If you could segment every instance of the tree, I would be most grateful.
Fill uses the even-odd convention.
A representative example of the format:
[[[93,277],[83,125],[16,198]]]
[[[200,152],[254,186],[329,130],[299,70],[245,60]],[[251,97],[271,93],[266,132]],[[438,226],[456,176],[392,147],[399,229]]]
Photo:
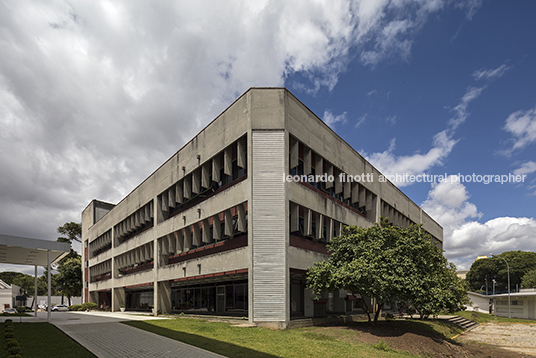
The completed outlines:
[[[63,302],[63,295],[67,296],[70,306],[70,298],[73,296],[78,296],[82,290],[81,256],[72,248],[73,241],[81,242],[81,223],[70,222],[65,224],[57,229],[58,233],[64,235],[56,240],[62,242],[68,242],[71,246],[70,253],[59,261],[57,268],[58,273],[56,279],[59,293],[62,295],[62,304]]]
[[[374,318],[375,323],[384,304],[392,304],[396,302],[405,302],[416,307],[422,318],[433,312],[438,312],[443,309],[456,310],[467,302],[466,289],[461,280],[456,276],[455,267],[444,258],[440,249],[433,244],[431,236],[419,226],[411,226],[405,229],[389,225],[384,221],[369,228],[355,227],[346,227],[341,236],[335,238],[327,245],[331,255],[327,260],[317,263],[307,271],[307,286],[317,294],[323,291],[338,289],[345,289],[354,294],[374,298],[377,303]],[[371,307],[363,307],[371,324]]]
[[[18,272],[7,271],[3,272],[0,272],[0,279],[6,283],[10,285],[14,283],[14,280],[25,275],[25,274]]]
[[[63,235],[56,240],[59,242],[63,242],[71,244],[70,252],[67,256],[62,259],[59,264],[71,258],[80,258],[80,256],[72,247],[73,241],[81,242],[81,223],[69,222],[62,226],[58,227],[57,232]]]
[[[525,288],[536,288],[536,269],[533,269],[525,274],[522,279],[522,287]]]
[[[58,266],[58,276],[56,280],[60,288],[62,295],[67,295],[68,300],[70,306],[71,301],[71,297],[79,295],[82,290],[82,277],[81,262],[80,258],[70,258]]]
[[[68,242],[72,244],[73,241],[81,242],[81,223],[69,222],[67,223],[57,229],[58,233],[62,234],[63,236],[58,238],[57,242],[58,241],[64,242]]]
[[[516,251],[508,251],[486,259],[481,259],[474,262],[466,276],[467,281],[470,289],[475,291],[480,289],[484,285],[487,278],[489,287],[491,287],[494,278],[496,282],[496,291],[508,291],[508,273],[507,266],[503,259],[508,262],[510,269],[510,291],[514,291],[517,286],[522,284],[522,279],[526,273],[536,268],[536,252]]]

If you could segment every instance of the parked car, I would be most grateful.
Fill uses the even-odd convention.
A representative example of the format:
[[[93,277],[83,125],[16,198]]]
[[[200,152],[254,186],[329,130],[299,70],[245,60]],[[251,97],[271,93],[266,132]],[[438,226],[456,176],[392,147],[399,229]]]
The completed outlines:
[[[14,308],[7,308],[2,310],[2,313],[15,314],[19,312]]]
[[[55,305],[50,309],[53,311],[68,311],[68,306],[59,304],[60,305]]]

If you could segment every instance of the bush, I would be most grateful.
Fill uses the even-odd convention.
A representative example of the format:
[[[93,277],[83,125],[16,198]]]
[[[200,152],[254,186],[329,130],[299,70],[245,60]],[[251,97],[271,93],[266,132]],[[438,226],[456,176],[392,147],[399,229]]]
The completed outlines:
[[[22,313],[26,311],[26,307],[24,306],[15,306],[15,309],[20,313]]]
[[[11,355],[7,358],[23,358],[20,354],[16,354],[15,355]]]
[[[12,355],[20,354],[22,352],[22,348],[19,346],[15,346],[17,347],[12,347],[8,349],[9,354]]]
[[[10,340],[6,340],[6,345],[8,350],[13,347],[19,347],[19,344],[17,340],[13,339],[8,339]]]
[[[69,311],[79,311],[81,307],[81,305],[72,305],[68,307],[69,309]]]
[[[14,338],[14,332],[6,332],[5,335],[6,340],[10,338]]]
[[[13,324],[13,320],[11,319],[6,319],[5,322],[5,324]]]
[[[5,332],[13,332],[14,330],[14,326],[12,325],[6,325],[5,328]]]
[[[98,308],[98,305],[95,303],[91,302],[87,302],[83,304],[82,304],[80,308],[78,309],[81,311],[89,310],[93,310]]]

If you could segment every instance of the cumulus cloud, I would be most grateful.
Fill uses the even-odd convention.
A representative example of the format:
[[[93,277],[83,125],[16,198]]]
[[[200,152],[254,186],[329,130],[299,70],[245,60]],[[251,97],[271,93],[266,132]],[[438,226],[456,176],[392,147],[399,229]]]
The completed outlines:
[[[516,150],[519,150],[531,144],[536,141],[536,106],[533,108],[525,111],[521,110],[515,112],[509,115],[505,122],[503,129],[511,134],[514,138],[512,148],[507,151],[508,154]]]
[[[448,2],[439,0],[427,2],[374,0],[352,1],[273,1],[120,2],[97,1],[85,2],[0,2],[0,9],[0,165],[3,174],[0,178],[0,225],[3,233],[55,240],[57,227],[68,221],[80,221],[80,213],[92,198],[117,202],[243,92],[253,86],[288,86],[299,91],[316,92],[321,88],[332,89],[352,58],[357,58],[367,65],[373,66],[389,58],[409,58],[413,37],[431,15],[442,10]],[[289,74],[300,74],[301,82],[288,83]]]
[[[433,184],[427,199],[422,205],[423,209],[428,213],[439,223],[443,226],[445,256],[457,265],[459,269],[468,269],[477,255],[486,255],[492,252],[499,253],[505,251],[518,250],[533,251],[534,247],[533,239],[536,234],[536,219],[523,217],[500,217],[481,223],[477,221],[482,215],[474,204],[469,201],[470,197],[465,186],[450,177],[447,181]]]
[[[442,131],[434,136],[432,147],[426,154],[417,153],[407,156],[398,156],[394,154],[396,139],[392,140],[388,149],[383,152],[368,154],[363,152],[364,156],[384,175],[394,176],[406,173],[409,175],[414,175],[423,173],[435,166],[441,165],[444,159],[449,155],[457,141],[449,137],[446,131]],[[403,186],[411,185],[413,182],[405,181],[398,182],[394,181],[394,185]]]

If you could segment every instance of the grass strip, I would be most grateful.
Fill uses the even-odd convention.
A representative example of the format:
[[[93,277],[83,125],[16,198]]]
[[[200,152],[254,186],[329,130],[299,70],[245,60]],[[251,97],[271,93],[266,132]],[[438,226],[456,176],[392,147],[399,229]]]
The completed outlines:
[[[69,357],[86,358],[96,357],[53,325],[45,322],[33,323],[20,323],[14,322],[16,338],[22,348],[22,357],[45,358],[52,358]],[[0,341],[0,358],[8,357],[4,336]],[[0,323],[0,332],[4,331],[4,323]]]
[[[123,322],[126,324],[217,353],[228,357],[239,358],[272,358],[276,357],[293,358],[360,357],[415,357],[407,352],[379,349],[373,346],[357,342],[330,334],[325,328],[322,332],[316,327],[312,327],[284,330],[274,330],[258,327],[245,328],[241,327],[235,327],[226,322],[212,322],[200,319],[182,318],[153,321],[137,321]]]

